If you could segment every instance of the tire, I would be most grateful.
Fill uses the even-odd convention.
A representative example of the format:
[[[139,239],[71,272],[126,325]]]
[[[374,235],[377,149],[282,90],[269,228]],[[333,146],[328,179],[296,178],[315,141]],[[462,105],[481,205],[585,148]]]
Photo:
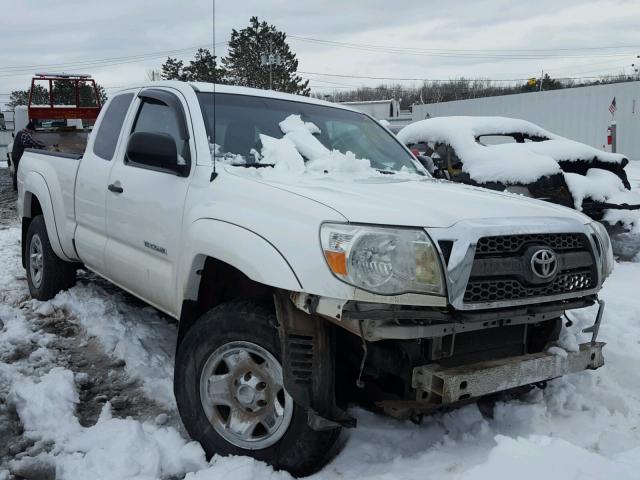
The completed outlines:
[[[238,438],[234,432],[222,427],[226,414],[228,423],[236,411],[239,417],[248,397],[242,398],[244,385],[237,386],[237,381],[247,381],[247,365],[226,369],[226,359],[218,363],[223,370],[211,370],[216,361],[231,352],[227,358],[235,359],[233,352],[247,349],[254,361],[254,351],[262,351],[257,355],[268,356],[264,351],[268,352],[280,367],[280,345],[273,308],[250,301],[235,301],[217,306],[205,314],[187,331],[177,350],[174,378],[174,390],[180,415],[190,436],[201,443],[209,458],[214,454],[229,455],[246,455],[270,464],[277,469],[284,469],[296,476],[307,475],[316,471],[327,462],[340,433],[340,428],[322,431],[312,430],[307,423],[308,413],[305,408],[295,403],[279,385],[272,388],[277,382],[267,382],[268,402],[265,410],[278,402],[283,406],[282,423],[272,436],[262,424],[255,427],[250,435],[258,437],[264,432],[268,439],[251,446],[237,444],[245,441]],[[220,400],[210,400],[206,379],[223,378],[209,375],[210,371],[215,371],[222,375],[230,374],[229,379],[225,384],[231,393],[224,398],[231,398],[232,407],[209,407],[209,416],[201,399],[214,402]],[[249,422],[262,414],[258,407],[257,413],[249,413]],[[267,369],[273,366],[268,359],[258,365]],[[253,375],[261,377],[254,363]],[[254,393],[259,393],[259,382]],[[279,387],[281,392],[274,395]],[[287,420],[287,410],[290,414]]]
[[[51,299],[58,293],[73,286],[76,278],[76,264],[64,261],[57,256],[51,247],[43,215],[38,215],[32,219],[27,232],[25,250],[28,287],[33,298],[44,301]]]

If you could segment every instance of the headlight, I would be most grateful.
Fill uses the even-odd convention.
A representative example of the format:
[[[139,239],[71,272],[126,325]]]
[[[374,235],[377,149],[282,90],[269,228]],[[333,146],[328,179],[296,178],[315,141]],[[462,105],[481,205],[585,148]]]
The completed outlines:
[[[377,294],[394,295],[411,292],[444,295],[444,283],[438,253],[428,236],[423,230],[363,226],[340,224],[323,224],[320,232],[322,249],[329,267],[335,276],[341,280],[354,286]]]
[[[614,268],[615,262],[613,255],[612,247],[610,239],[605,227],[601,223],[594,221],[589,224],[594,232],[599,244],[600,255],[602,260],[601,271],[603,280],[611,274]]]

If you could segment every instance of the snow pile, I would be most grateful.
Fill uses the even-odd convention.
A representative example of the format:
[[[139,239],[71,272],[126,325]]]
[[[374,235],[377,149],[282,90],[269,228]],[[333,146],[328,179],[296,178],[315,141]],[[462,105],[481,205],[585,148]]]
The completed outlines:
[[[260,152],[252,151],[256,162],[265,166],[260,168],[239,167],[258,177],[275,180],[286,180],[306,178],[328,178],[335,180],[347,181],[383,176],[379,171],[372,167],[370,160],[357,158],[354,153],[328,149],[315,137],[322,132],[315,124],[303,121],[300,115],[291,114],[278,124],[284,135],[281,139],[262,134],[259,135],[262,147]],[[247,164],[243,156],[230,153],[221,153],[218,145],[212,145],[212,153],[216,161],[220,161],[230,167]],[[404,170],[397,173],[403,177],[415,178],[419,176]],[[423,175],[418,178],[424,179]]]
[[[260,135],[260,139],[262,144],[261,159],[261,163],[269,163],[274,165],[274,171],[281,173],[303,174],[305,168],[304,159],[297,150],[295,145],[290,139],[286,138],[279,139],[265,135]]]
[[[604,162],[621,164],[626,158],[623,154],[605,152],[582,143],[574,141],[548,131],[530,122],[520,119],[495,116],[486,117],[480,116],[451,116],[431,118],[413,123],[403,128],[398,134],[398,138],[404,143],[417,143],[425,141],[456,142],[466,142],[465,137],[474,139],[479,136],[504,135],[520,133],[530,137],[538,137],[547,139],[541,142],[528,142],[517,144],[520,149],[527,150],[552,157],[558,161],[591,160],[595,157]],[[486,148],[491,148],[497,145],[491,145]]]
[[[624,210],[610,209],[605,211],[605,214],[603,220],[612,225],[621,224],[628,230],[633,233],[640,234],[640,210]],[[620,205],[623,204],[636,205],[640,205],[640,193],[633,191],[624,190],[624,191],[617,192],[609,198],[609,202]]]
[[[315,124],[303,121],[300,115],[289,115],[286,119],[279,123],[280,128],[284,135],[282,139],[278,139],[264,135],[259,135],[263,146],[261,153],[261,163],[274,164],[274,172],[298,175],[305,173],[317,176],[336,174],[345,175],[353,177],[368,177],[381,175],[378,171],[372,168],[369,160],[356,158],[355,154],[349,151],[343,153],[337,150],[330,150],[321,143],[314,135],[319,134],[320,130]],[[304,158],[308,159],[306,164]]]
[[[505,478],[505,472],[512,472],[520,480],[561,479],[577,479],[584,478],[603,479],[607,478],[628,479],[634,478],[638,473],[640,449],[625,455],[616,455],[611,459],[572,444],[564,440],[543,436],[532,436],[528,438],[511,438],[500,435],[496,437],[497,446],[490,453],[487,462],[469,470],[459,477],[460,480]]]
[[[63,368],[56,367],[42,377],[38,383],[27,377],[16,381],[10,394],[8,400],[16,409],[23,425],[27,436],[34,439],[41,439],[56,442],[67,441],[78,433],[80,424],[74,413],[75,406],[79,401],[79,397],[75,388],[73,372]]]
[[[574,161],[581,160],[590,161],[596,158],[604,162],[621,163],[626,159],[623,155],[604,152],[584,144],[570,140],[547,131],[536,125],[523,120],[501,117],[486,117],[454,116],[432,118],[413,123],[403,128],[398,134],[398,138],[405,144],[412,144],[429,141],[451,145],[457,154],[463,161],[463,171],[468,173],[473,180],[481,183],[495,181],[506,183],[528,183],[533,182],[544,176],[552,175],[561,171],[558,161]],[[504,135],[513,133],[521,133],[531,137],[540,137],[546,140],[538,142],[508,143],[493,145],[482,145],[476,141],[477,136]]]
[[[584,199],[587,198],[599,202],[608,202],[611,197],[619,192],[626,191],[625,187],[619,177],[613,173],[602,169],[592,168],[587,171],[586,175],[571,173],[565,173],[565,179],[574,199],[576,209],[581,210]]]
[[[97,338],[108,355],[124,361],[127,373],[142,382],[144,390],[149,397],[170,408],[176,409],[173,391],[173,365],[177,335],[177,328],[159,315],[157,311],[150,307],[136,307],[128,305],[119,291],[109,292],[92,283],[84,284],[80,282],[75,288],[60,293],[52,300],[41,305],[64,310],[75,318],[78,323],[84,327],[89,335]]]
[[[576,210],[582,210],[582,205],[585,199],[590,199],[594,201],[621,205],[625,204],[634,205],[640,204],[640,192],[627,190],[618,176],[613,173],[602,169],[592,168],[587,171],[586,175],[571,173],[564,174],[569,189],[574,199]],[[606,211],[603,220],[611,225],[621,224],[628,230],[640,234],[640,210],[623,210],[611,209]]]
[[[624,155],[615,153],[606,152],[582,143],[552,134],[552,137],[548,140],[540,142],[526,142],[522,144],[518,144],[529,150],[540,154],[549,156],[558,161],[576,161],[580,160],[587,161],[591,161],[595,158],[603,162],[618,164],[622,163],[626,158]]]
[[[28,436],[35,440],[44,440],[54,442],[56,448],[47,457],[55,466],[56,478],[72,480],[126,478],[164,478],[184,475],[188,472],[202,468],[206,465],[203,451],[197,443],[185,441],[175,429],[129,419],[116,419],[112,417],[110,403],[105,404],[97,424],[90,427],[82,427],[74,413],[76,405],[79,400],[72,371],[61,368],[55,368],[39,379],[23,378],[15,383],[8,400],[15,408]]]
[[[241,155],[228,152],[222,152],[220,145],[213,143],[209,143],[209,148],[211,157],[213,161],[227,165],[242,165],[246,163],[246,159]]]
[[[513,132],[529,122],[517,121],[512,125],[513,119],[494,117],[440,117],[412,123],[403,128],[398,134],[399,140],[406,145],[428,141],[447,144],[453,147],[457,156],[463,160],[463,171],[468,173],[472,179],[478,182],[528,183],[533,182],[544,176],[554,175],[561,172],[560,166],[553,158],[522,148],[522,144],[509,143],[487,146],[477,143],[475,137],[485,130],[495,134],[506,131]],[[538,128],[532,134],[545,137],[548,132]]]

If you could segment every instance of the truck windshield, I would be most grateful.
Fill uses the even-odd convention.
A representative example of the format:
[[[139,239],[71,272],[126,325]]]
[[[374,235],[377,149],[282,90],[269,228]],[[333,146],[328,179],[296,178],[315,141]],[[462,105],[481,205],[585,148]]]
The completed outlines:
[[[286,100],[253,96],[217,93],[198,93],[210,143],[215,143],[218,153],[239,155],[249,163],[254,161],[256,153],[262,150],[260,134],[279,139],[284,135],[279,124],[292,115],[299,115],[302,121],[311,123],[318,127],[313,133],[317,140],[329,150],[337,150],[343,153],[352,152],[357,158],[369,160],[373,168],[388,174],[403,171],[410,173],[425,174],[391,133],[375,121],[363,114],[333,107]]]

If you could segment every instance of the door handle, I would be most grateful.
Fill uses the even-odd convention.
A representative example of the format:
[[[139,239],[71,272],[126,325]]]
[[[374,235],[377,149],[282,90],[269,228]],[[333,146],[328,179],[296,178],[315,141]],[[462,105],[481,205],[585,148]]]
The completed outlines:
[[[121,193],[124,191],[119,181],[117,181],[113,183],[108,185],[108,190],[112,192],[120,194]]]

